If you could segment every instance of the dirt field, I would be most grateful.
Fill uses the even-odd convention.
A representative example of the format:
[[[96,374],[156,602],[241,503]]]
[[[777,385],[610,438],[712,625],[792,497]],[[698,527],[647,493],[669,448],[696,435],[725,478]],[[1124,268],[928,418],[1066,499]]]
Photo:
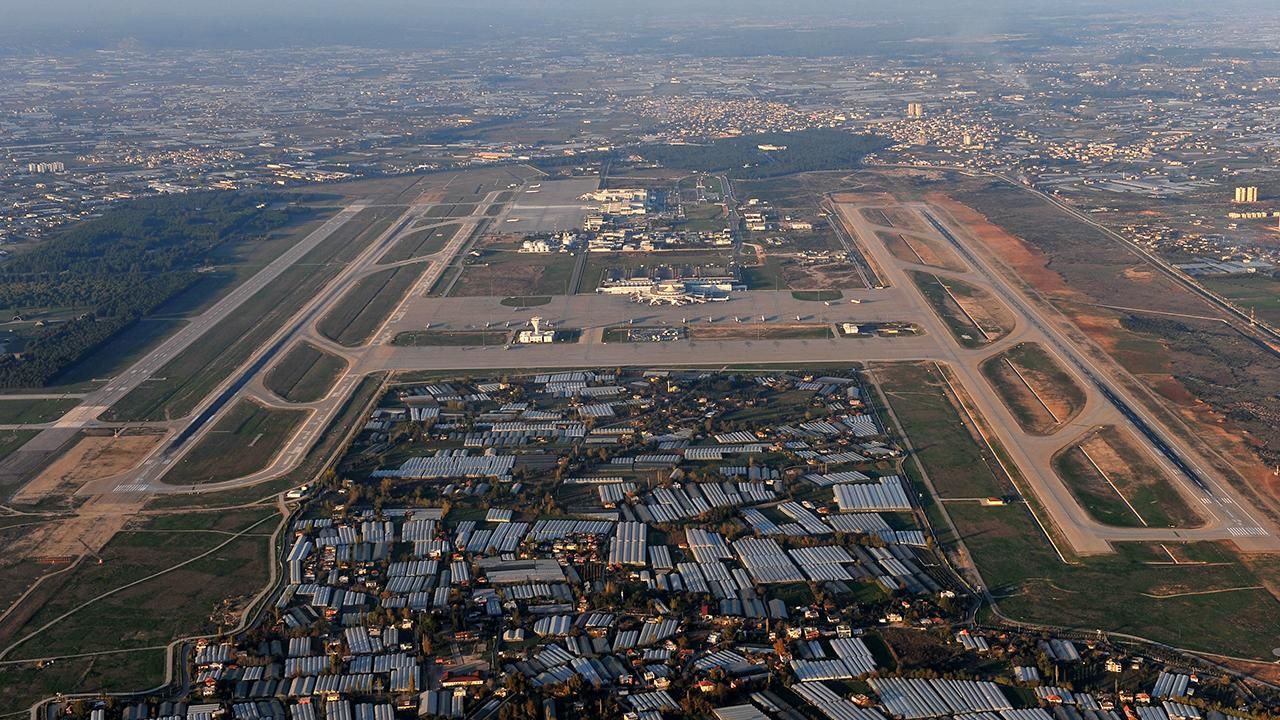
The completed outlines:
[[[883,211],[877,208],[864,208],[859,210],[860,214],[870,223],[883,227],[893,227],[892,223]]]
[[[82,439],[18,492],[12,500],[17,504],[35,504],[48,497],[68,496],[76,492],[86,483],[115,475],[129,469],[139,462],[159,441],[162,436],[153,434],[117,437],[105,436],[89,436]]]
[[[1073,294],[1060,275],[1048,268],[1049,259],[1024,242],[991,223],[983,215],[945,195],[929,194],[928,201],[945,209],[985,246],[991,250],[991,254],[999,258],[1007,265],[1017,271],[1018,275],[1040,290],[1069,295]]]
[[[511,252],[489,252],[477,262],[466,265],[461,276],[451,292],[451,296],[469,296],[560,295],[566,293],[568,281],[572,273],[575,257],[567,254],[534,255]]]
[[[455,286],[452,295],[459,296],[493,295],[509,293],[520,294],[534,294],[541,285],[544,268],[532,265],[505,264],[488,266],[469,266]]]
[[[864,192],[860,191],[848,191],[832,193],[831,197],[832,201],[838,204],[878,204],[889,205],[896,204],[901,201],[892,194],[877,190]]]
[[[902,230],[915,233],[919,233],[926,232],[926,228],[914,211],[900,208],[885,208],[884,213],[885,217],[891,222],[893,227]]]
[[[1018,421],[1028,432],[1045,435],[1050,434],[1072,420],[1084,406],[1085,394],[1058,365],[1036,344],[1022,344],[985,362],[982,369],[1001,397],[1010,408]]]
[[[822,289],[855,288],[863,285],[855,267],[842,259],[826,262],[804,263],[794,256],[774,256],[778,260],[781,276],[787,288],[798,289]]]
[[[1068,484],[1090,512],[1101,522],[1122,526],[1197,527],[1203,522],[1167,476],[1123,433],[1111,426],[1089,435],[1082,443],[1062,454],[1057,463]]]
[[[950,212],[985,248],[987,256],[1008,266],[1064,312],[1080,330],[1161,397],[1193,430],[1180,434],[1205,449],[1214,464],[1229,476],[1238,473],[1255,495],[1257,506],[1274,517],[1280,517],[1280,477],[1271,472],[1280,459],[1280,374],[1277,360],[1236,332],[1220,324],[1116,312],[1090,304],[1101,303],[1178,313],[1213,314],[1201,301],[1158,274],[1150,276],[1125,249],[1113,243],[1095,241],[1096,232],[1079,224],[1066,225],[1057,210],[1035,210],[1047,218],[1042,228],[1017,217],[1026,200],[994,205],[993,212],[1010,213],[1009,223],[1021,223],[1037,235],[1034,246],[995,226],[986,216],[940,193],[930,193],[926,198]],[[1079,236],[1090,233],[1087,243]]]
[[[904,262],[926,265],[959,273],[967,272],[968,268],[953,253],[934,241],[918,236],[895,232],[877,231],[877,236],[897,259]]]

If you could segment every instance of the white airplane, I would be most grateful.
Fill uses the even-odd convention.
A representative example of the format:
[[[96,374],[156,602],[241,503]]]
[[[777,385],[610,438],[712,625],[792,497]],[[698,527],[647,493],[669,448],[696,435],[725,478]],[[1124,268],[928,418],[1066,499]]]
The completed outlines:
[[[637,293],[630,296],[631,301],[637,304],[643,304],[647,303],[650,306],[670,305],[675,306],[682,306],[698,301],[690,296],[647,296]]]

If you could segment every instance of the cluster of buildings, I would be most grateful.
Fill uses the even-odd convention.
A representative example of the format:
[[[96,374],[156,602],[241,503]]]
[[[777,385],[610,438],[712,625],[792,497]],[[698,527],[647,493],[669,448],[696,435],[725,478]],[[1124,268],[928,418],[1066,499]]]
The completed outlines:
[[[712,97],[700,88],[699,78],[684,75],[667,82],[668,88],[679,90],[689,87],[688,92],[626,98],[619,105],[619,110],[648,120],[651,124],[643,139],[648,141],[677,142],[758,133],[784,132],[820,127],[836,127],[846,119],[839,110],[808,111],[787,102],[763,100],[752,97]]]
[[[31,174],[42,174],[61,173],[65,171],[65,164],[59,161],[57,162],[40,162],[27,164],[27,172]]]
[[[966,717],[993,720],[1223,720],[1196,698],[1196,676],[1135,664],[1141,684],[1118,695],[1058,686],[1058,671],[1107,659],[1107,672],[1126,673],[1122,657],[1062,638],[946,628],[964,592],[934,551],[905,477],[884,471],[903,455],[865,401],[860,380],[852,375],[731,374],[635,370],[554,372],[511,378],[446,381],[400,389],[376,413],[377,426],[352,447],[354,457],[369,458],[369,449],[403,459],[322,488],[288,527],[282,586],[251,633],[197,643],[189,659],[192,687],[186,703],[124,705],[128,718],[287,718],[291,720],[614,717],[647,720],[673,717],[886,720]],[[946,675],[910,673],[892,647],[906,642],[938,643],[949,657],[965,656],[973,674]],[[392,449],[386,430],[409,426],[408,443]]]

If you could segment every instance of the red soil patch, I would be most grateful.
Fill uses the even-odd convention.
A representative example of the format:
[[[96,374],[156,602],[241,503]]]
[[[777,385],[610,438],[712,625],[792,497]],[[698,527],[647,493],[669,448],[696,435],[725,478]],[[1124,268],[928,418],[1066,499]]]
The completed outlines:
[[[1150,381],[1158,393],[1165,398],[1186,408],[1200,408],[1205,404],[1190,392],[1172,376],[1161,378],[1150,377]]]
[[[927,201],[945,209],[968,230],[970,235],[979,241],[987,250],[988,257],[995,257],[1015,270],[1018,275],[1042,292],[1071,296],[1075,295],[1058,274],[1050,269],[1048,258],[1031,246],[991,223],[984,215],[940,193],[929,193]]]

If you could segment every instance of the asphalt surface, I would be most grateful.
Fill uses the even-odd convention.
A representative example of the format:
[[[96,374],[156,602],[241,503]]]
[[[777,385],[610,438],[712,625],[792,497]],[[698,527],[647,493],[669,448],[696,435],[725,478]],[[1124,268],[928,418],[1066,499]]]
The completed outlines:
[[[0,486],[14,482],[42,463],[47,455],[72,439],[81,428],[94,425],[102,412],[140,385],[155,376],[158,370],[233,312],[248,299],[276,278],[363,209],[364,205],[358,203],[346,207],[201,314],[194,318],[152,351],[100,388],[83,395],[79,404],[54,423],[43,425],[41,433],[0,463]]]
[[[1119,370],[1078,351],[1059,326],[1063,319],[1048,317],[969,248],[967,234],[943,211],[918,204],[903,206],[920,214],[922,226],[932,225],[938,242],[950,243],[971,269],[960,274],[898,261],[875,236],[876,228],[850,205],[835,206],[844,242],[868,254],[867,261],[878,268],[883,289],[851,288],[831,303],[796,300],[788,291],[737,292],[729,302],[676,307],[642,307],[623,297],[596,295],[558,296],[546,305],[530,308],[503,307],[499,298],[430,298],[425,294],[487,219],[500,229],[514,209],[510,204],[496,219],[482,216],[495,194],[491,192],[472,217],[448,219],[463,225],[443,250],[429,257],[427,270],[366,346],[348,349],[324,338],[315,326],[362,277],[387,267],[376,262],[416,220],[424,219],[427,205],[414,205],[316,295],[288,323],[213,391],[136,470],[84,490],[138,493],[207,492],[253,485],[296,468],[366,374],[385,370],[484,369],[633,365],[697,365],[715,367],[731,363],[831,363],[933,360],[949,367],[1035,494],[1059,533],[1077,555],[1109,552],[1114,541],[1174,541],[1232,539],[1247,551],[1280,551],[1276,533],[1256,521],[1228,484],[1213,475],[1206,463],[1136,405],[1112,379]],[[1150,451],[1182,493],[1208,521],[1200,528],[1117,528],[1096,523],[1051,469],[1051,456],[1102,424],[1124,428]],[[310,414],[266,469],[236,480],[194,488],[165,483],[165,474],[202,439],[236,401],[247,396],[273,407],[303,408]],[[1072,422],[1049,437],[1027,435],[979,371],[982,360],[1027,340],[1037,342],[1054,354],[1087,393],[1086,405]],[[365,206],[352,204],[99,391],[88,393],[76,408],[42,430],[36,449],[63,442],[80,427],[98,424],[97,415],[154,374],[158,369]],[[905,274],[910,267],[961,279],[990,291],[1016,316],[1015,326],[1007,335],[981,349],[962,349]],[[326,397],[313,403],[289,404],[267,391],[261,380],[274,361],[303,340],[344,358],[350,365]],[[521,327],[536,314],[558,327],[583,330],[581,342],[554,346],[396,347],[389,344],[399,332]],[[808,323],[913,321],[924,331],[917,336],[788,340],[749,337],[755,327],[798,321]],[[652,326],[740,326],[744,339],[663,343],[603,343],[605,328],[628,324]],[[515,204],[528,203],[528,195],[517,191]]]
[[[1064,318],[1047,319],[1043,309],[1030,301],[968,247],[958,225],[938,209],[917,204],[909,206],[935,229],[935,238],[951,245],[972,270],[958,273],[900,262],[875,238],[874,227],[852,206],[840,206],[841,216],[861,236],[894,286],[914,288],[904,269],[923,269],[941,277],[958,277],[995,295],[1016,317],[1014,330],[999,342],[977,353],[961,352],[957,343],[939,343],[940,360],[947,362],[994,431],[1062,535],[1077,554],[1107,553],[1111,541],[1183,541],[1201,539],[1233,539],[1246,551],[1280,551],[1275,532],[1263,526],[1244,506],[1232,488],[1207,470],[1208,465],[1174,435],[1145,413],[1112,378],[1124,371],[1111,361],[1105,367],[1078,349],[1075,339],[1067,339],[1060,326]],[[1144,447],[1196,512],[1207,517],[1203,527],[1192,529],[1156,528],[1119,528],[1100,524],[1086,512],[1050,466],[1053,455],[1076,442],[1093,427],[1109,424],[1128,431],[1128,436]],[[1046,438],[1026,433],[980,372],[981,362],[1003,348],[1023,341],[1035,341],[1053,355],[1062,367],[1072,374],[1087,396],[1086,406],[1068,427]],[[917,292],[911,315],[940,337],[949,332]],[[1168,458],[1170,454],[1195,471],[1196,480]]]

